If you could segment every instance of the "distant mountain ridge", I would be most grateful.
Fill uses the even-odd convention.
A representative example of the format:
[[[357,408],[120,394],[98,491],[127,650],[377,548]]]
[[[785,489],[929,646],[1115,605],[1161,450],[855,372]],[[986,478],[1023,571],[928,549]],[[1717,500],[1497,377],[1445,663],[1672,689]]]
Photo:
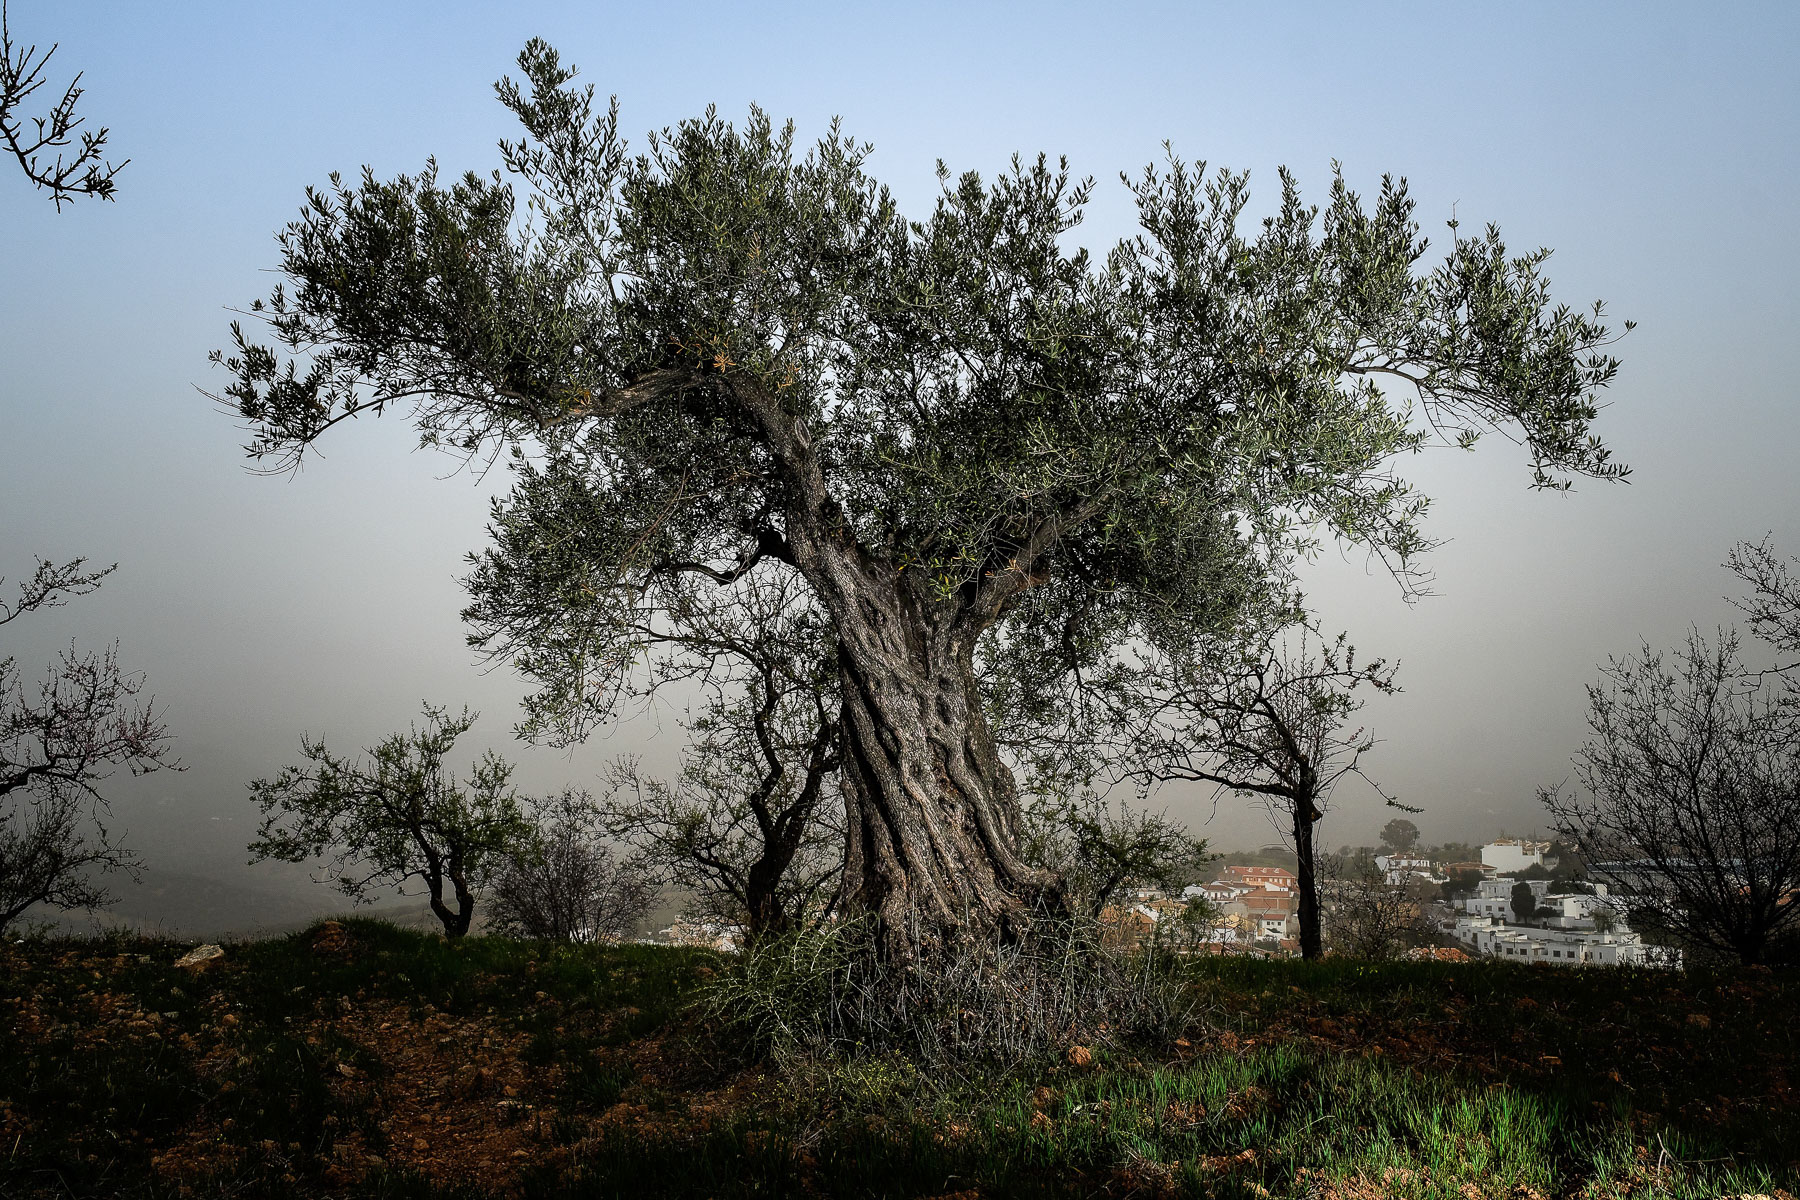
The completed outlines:
[[[114,881],[111,886],[118,899],[103,910],[61,912],[41,906],[29,910],[7,931],[11,934],[42,928],[56,933],[83,934],[122,928],[145,935],[212,940],[274,936],[300,929],[319,917],[349,913],[378,917],[407,928],[437,925],[424,897],[397,897],[358,906],[333,888],[275,878],[263,885],[186,872],[145,867],[140,882]]]

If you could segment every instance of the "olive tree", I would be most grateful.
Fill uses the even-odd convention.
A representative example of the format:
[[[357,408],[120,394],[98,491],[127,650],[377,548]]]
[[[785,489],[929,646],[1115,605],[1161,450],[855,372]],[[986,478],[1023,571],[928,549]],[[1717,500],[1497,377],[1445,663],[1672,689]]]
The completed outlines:
[[[65,910],[98,907],[110,899],[101,875],[136,871],[137,858],[114,834],[101,784],[121,767],[135,776],[162,769],[179,769],[165,724],[151,697],[142,697],[145,677],[120,668],[116,646],[83,652],[72,645],[49,664],[41,678],[28,679],[13,655],[0,656],[0,931],[36,903]],[[30,613],[57,607],[97,589],[115,567],[89,571],[80,558],[59,564],[41,559],[10,601],[0,600],[0,628]]]
[[[75,108],[83,92],[79,72],[65,88],[60,98],[39,116],[26,116],[26,105],[46,84],[45,68],[58,47],[40,51],[36,45],[14,45],[7,3],[0,0],[0,141],[33,185],[49,191],[57,209],[80,194],[111,200],[115,190],[114,178],[129,160],[114,164],[103,160],[109,132],[105,127],[77,132],[86,119],[76,115]]]
[[[423,708],[424,724],[384,738],[359,758],[342,758],[329,751],[322,739],[302,737],[303,766],[287,766],[273,778],[253,781],[249,792],[263,814],[257,838],[249,844],[255,862],[268,858],[294,863],[322,860],[325,877],[356,902],[369,902],[377,892],[421,881],[447,938],[461,937],[470,929],[476,895],[511,857],[530,850],[532,832],[510,782],[513,766],[488,750],[461,781],[445,767],[445,757],[478,716],[465,708],[459,716],[429,704]]]
[[[1447,254],[1432,267],[1403,182],[1385,178],[1369,202],[1336,175],[1321,209],[1283,172],[1274,215],[1246,231],[1249,177],[1175,159],[1127,180],[1141,231],[1096,256],[1073,240],[1094,185],[1047,157],[1017,160],[993,179],[946,172],[931,210],[909,217],[868,169],[870,150],[834,125],[810,150],[755,108],[741,127],[709,111],[626,150],[617,118],[539,41],[498,91],[526,132],[501,148],[503,175],[331,178],[281,236],[281,284],[261,306],[269,344],[234,326],[221,397],[251,426],[250,453],[272,469],[292,465],[327,432],[360,417],[406,411],[426,445],[514,457],[527,503],[540,474],[580,481],[585,530],[554,589],[484,595],[483,642],[540,684],[535,703],[570,728],[611,718],[612,680],[641,662],[646,628],[673,588],[791,572],[829,621],[837,643],[848,906],[874,916],[890,953],[905,960],[964,933],[1022,934],[1035,912],[1067,908],[1060,880],[1019,857],[1017,788],[982,708],[975,664],[983,646],[1076,685],[1131,643],[1186,646],[1211,636],[1294,550],[1328,535],[1370,548],[1405,578],[1425,548],[1424,503],[1394,465],[1440,432],[1465,447],[1495,428],[1527,446],[1540,487],[1624,474],[1591,429],[1616,364],[1600,312],[1554,305],[1542,269],[1547,251],[1511,255],[1497,230],[1451,236]]]

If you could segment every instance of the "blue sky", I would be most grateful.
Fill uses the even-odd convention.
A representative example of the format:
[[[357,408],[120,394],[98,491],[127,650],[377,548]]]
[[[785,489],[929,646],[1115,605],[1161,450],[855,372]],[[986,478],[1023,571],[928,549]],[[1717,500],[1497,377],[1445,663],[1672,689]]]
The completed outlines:
[[[1427,841],[1526,831],[1541,822],[1531,792],[1566,776],[1596,661],[1730,618],[1721,561],[1732,540],[1765,533],[1800,554],[1794,373],[1800,240],[1793,214],[1800,174],[1800,10],[1784,5],[1154,5],[117,4],[12,0],[15,38],[61,44],[51,76],[85,71],[83,109],[128,158],[116,204],[78,203],[60,215],[14,173],[0,175],[0,573],[16,577],[36,554],[121,562],[104,592],[12,634],[6,648],[32,663],[69,638],[121,640],[126,661],[149,672],[190,770],[117,787],[120,817],[151,860],[202,873],[240,873],[251,820],[242,785],[292,759],[303,729],[350,745],[404,724],[421,698],[473,704],[488,714],[473,734],[523,758],[534,787],[584,780],[613,752],[668,753],[673,738],[649,719],[571,757],[509,745],[517,682],[475,671],[457,619],[462,553],[481,545],[486,484],[417,453],[399,422],[350,429],[297,479],[261,479],[244,471],[240,429],[199,395],[231,314],[272,284],[273,235],[331,170],[493,169],[509,121],[491,91],[529,36],[544,35],[604,93],[617,93],[632,137],[717,105],[730,118],[754,102],[814,136],[834,114],[877,148],[871,166],[910,208],[930,203],[935,160],[992,173],[1014,152],[1063,154],[1101,184],[1078,240],[1099,249],[1130,230],[1119,170],[1137,172],[1170,139],[1182,156],[1250,171],[1262,205],[1281,163],[1321,197],[1336,159],[1354,187],[1372,191],[1385,171],[1408,177],[1428,232],[1448,218],[1497,223],[1517,249],[1549,246],[1556,295],[1638,321],[1600,429],[1634,470],[1632,484],[1530,494],[1522,457],[1506,444],[1426,455],[1406,467],[1435,499],[1437,595],[1410,606],[1358,557],[1327,552],[1310,581],[1323,615],[1368,651],[1401,659],[1403,694],[1364,711],[1383,744],[1369,763],[1390,790],[1419,805]],[[1369,796],[1345,793],[1324,834],[1327,843],[1370,841],[1384,817]],[[1228,800],[1209,829],[1225,845],[1260,844],[1268,827]],[[1199,819],[1210,809],[1174,791],[1158,800]]]

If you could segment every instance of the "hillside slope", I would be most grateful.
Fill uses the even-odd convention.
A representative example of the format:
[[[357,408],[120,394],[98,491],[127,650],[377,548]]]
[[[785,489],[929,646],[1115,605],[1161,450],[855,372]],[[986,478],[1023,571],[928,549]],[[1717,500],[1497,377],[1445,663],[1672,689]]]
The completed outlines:
[[[926,1077],[904,1060],[775,1068],[748,1062],[689,1002],[725,962],[704,952],[642,946],[564,948],[477,937],[460,944],[371,921],[349,920],[266,941],[232,944],[213,968],[195,975],[171,965],[188,946],[150,939],[28,940],[0,952],[0,1194],[11,1196],[961,1196],[1553,1197],[1774,1195],[1800,1190],[1800,1110],[1792,1083],[1800,1054],[1800,977],[1759,972],[1716,976],[1427,963],[1211,961],[1189,967],[1197,1020],[1167,1047],[1101,1046],[1007,1076]]]

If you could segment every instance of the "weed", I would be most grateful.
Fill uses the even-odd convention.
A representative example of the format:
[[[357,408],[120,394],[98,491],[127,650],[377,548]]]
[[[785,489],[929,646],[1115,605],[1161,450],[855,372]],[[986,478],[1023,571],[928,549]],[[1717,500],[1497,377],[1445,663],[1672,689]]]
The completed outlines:
[[[1166,1039],[1192,1021],[1194,1013],[1168,956],[1152,952],[1127,955],[1101,948],[1095,930],[1079,924],[1039,929],[1039,936],[1021,944],[994,940],[957,943],[926,967],[891,963],[879,954],[867,923],[845,922],[770,941],[746,953],[706,989],[706,1012],[725,1023],[749,1046],[787,1065],[801,1059],[834,1059],[903,1054],[938,1071],[963,1071],[972,1064],[1012,1065],[1045,1060],[1078,1043]]]

